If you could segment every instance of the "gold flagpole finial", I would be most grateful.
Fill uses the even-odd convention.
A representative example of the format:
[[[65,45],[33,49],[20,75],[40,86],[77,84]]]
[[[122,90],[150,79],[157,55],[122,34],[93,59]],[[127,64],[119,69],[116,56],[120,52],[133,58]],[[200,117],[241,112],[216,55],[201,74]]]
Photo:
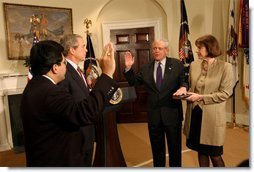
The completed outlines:
[[[92,21],[86,18],[83,23],[84,23],[84,24],[86,28],[86,33],[89,34],[89,25],[92,25]]]

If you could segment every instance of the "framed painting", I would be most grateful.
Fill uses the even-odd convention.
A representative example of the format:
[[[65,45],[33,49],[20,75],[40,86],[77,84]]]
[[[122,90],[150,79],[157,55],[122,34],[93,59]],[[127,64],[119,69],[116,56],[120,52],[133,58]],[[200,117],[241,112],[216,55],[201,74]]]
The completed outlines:
[[[28,58],[30,53],[31,48],[34,43],[43,40],[54,40],[58,42],[63,35],[73,33],[72,16],[72,9],[68,8],[62,8],[39,6],[17,4],[3,3],[4,11],[5,24],[7,39],[7,49],[8,59],[13,60],[24,60]]]

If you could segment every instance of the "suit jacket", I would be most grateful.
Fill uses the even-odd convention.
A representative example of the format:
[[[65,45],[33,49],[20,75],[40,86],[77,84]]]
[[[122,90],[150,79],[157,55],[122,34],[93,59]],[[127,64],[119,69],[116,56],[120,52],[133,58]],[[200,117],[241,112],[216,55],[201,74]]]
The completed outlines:
[[[78,73],[74,68],[73,66],[68,63],[67,64],[67,69],[65,77],[65,81],[64,79],[60,84],[62,86],[66,88],[72,95],[76,102],[78,102],[82,100],[83,99],[87,99],[89,95],[89,92],[85,85],[84,81],[82,79]],[[86,150],[93,148],[95,137],[95,127],[93,124],[82,127],[81,128],[81,132],[83,133],[84,137],[84,142],[83,140],[84,145],[83,149]]]
[[[60,86],[53,84],[50,80],[43,76],[34,76],[31,81],[29,81],[22,95],[21,107],[21,117],[23,124],[25,140],[25,146],[27,166],[39,166],[43,167],[56,166],[60,167],[65,166],[83,166],[84,158],[81,152],[83,145],[83,136],[80,131],[80,126],[84,126],[93,124],[97,120],[99,112],[101,111],[108,102],[117,88],[116,82],[103,73],[98,80],[96,85],[93,90],[89,99],[85,99],[79,102],[76,102],[71,94],[67,90]]]
[[[132,86],[136,86],[142,84],[144,84],[149,95],[148,98],[148,123],[154,125],[158,125],[162,121],[164,125],[173,125],[171,126],[179,125],[179,122],[183,120],[182,104],[180,100],[172,99],[173,93],[182,86],[186,87],[189,85],[185,82],[184,69],[183,64],[178,60],[174,58],[170,58],[166,57],[166,61],[164,75],[160,91],[157,89],[153,74],[154,70],[154,66],[155,60],[152,61],[142,67],[138,75],[135,75],[133,69],[123,73],[128,82]]]
[[[223,61],[217,59],[213,65],[208,68],[207,75],[205,81],[204,94],[203,92],[204,97],[204,101],[202,116],[201,128],[200,143],[202,144],[219,146],[223,145],[225,136],[226,126],[226,100],[232,95],[233,87],[233,76],[232,65]],[[194,92],[196,85],[198,79],[201,73],[201,66],[202,60],[196,60],[191,63],[190,70],[190,91]],[[186,115],[185,119],[184,132],[188,139],[189,135],[189,132],[191,120],[191,113],[193,108],[192,103],[188,102],[187,107]]]

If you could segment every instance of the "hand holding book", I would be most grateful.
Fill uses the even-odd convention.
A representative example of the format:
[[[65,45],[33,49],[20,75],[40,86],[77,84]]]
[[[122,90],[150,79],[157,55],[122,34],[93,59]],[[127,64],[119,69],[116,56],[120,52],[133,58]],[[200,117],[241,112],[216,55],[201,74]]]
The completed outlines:
[[[185,99],[189,97],[190,96],[192,95],[190,94],[186,93],[188,94],[177,95],[177,96],[175,95],[171,98],[175,99]]]

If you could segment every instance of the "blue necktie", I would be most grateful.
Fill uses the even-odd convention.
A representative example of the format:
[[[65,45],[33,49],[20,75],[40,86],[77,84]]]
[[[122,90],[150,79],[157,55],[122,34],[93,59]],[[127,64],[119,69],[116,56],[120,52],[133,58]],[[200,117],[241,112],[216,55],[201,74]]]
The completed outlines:
[[[156,85],[158,89],[159,91],[162,83],[162,71],[161,64],[159,61],[156,74]]]

